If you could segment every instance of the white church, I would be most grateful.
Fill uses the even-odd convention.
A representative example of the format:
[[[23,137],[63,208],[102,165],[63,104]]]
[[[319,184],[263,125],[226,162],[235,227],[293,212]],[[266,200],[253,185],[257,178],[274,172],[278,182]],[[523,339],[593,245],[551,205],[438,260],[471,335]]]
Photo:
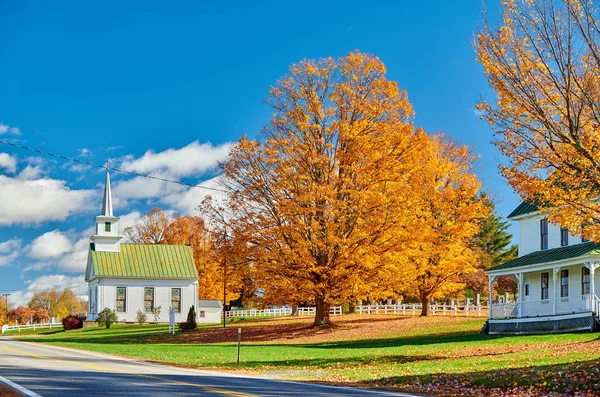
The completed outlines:
[[[95,217],[96,229],[95,234],[91,237],[85,278],[89,288],[88,320],[94,321],[105,307],[115,310],[120,322],[135,322],[138,310],[146,313],[148,321],[154,321],[153,311],[160,306],[159,322],[168,322],[170,306],[175,309],[175,322],[186,321],[189,308],[194,304],[198,322],[219,322],[222,308],[220,301],[198,301],[198,274],[194,261],[191,247],[187,245],[122,244],[118,224],[120,218],[113,215],[110,177],[107,170],[101,214]]]

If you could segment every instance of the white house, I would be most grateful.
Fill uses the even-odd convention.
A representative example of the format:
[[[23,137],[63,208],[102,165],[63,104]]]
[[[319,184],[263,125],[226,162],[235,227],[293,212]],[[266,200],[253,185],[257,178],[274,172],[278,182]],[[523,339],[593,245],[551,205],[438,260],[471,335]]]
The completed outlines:
[[[600,290],[600,277],[596,275],[600,262],[600,245],[573,235],[559,226],[551,224],[535,205],[523,202],[507,217],[519,224],[519,247],[518,258],[485,271],[489,275],[490,290],[495,278],[502,276],[514,276],[518,284],[518,297],[516,302],[493,303],[490,296],[490,315],[487,326],[490,334],[513,333],[511,334],[561,332],[595,330],[600,326],[600,301],[597,295]]]
[[[153,310],[161,307],[160,322],[169,322],[169,307],[175,308],[175,322],[186,321],[189,308],[198,304],[198,275],[190,245],[163,245],[129,244],[121,243],[122,236],[118,234],[118,224],[119,218],[113,215],[110,179],[107,171],[101,216],[94,217],[96,224],[96,232],[91,238],[85,279],[89,286],[88,320],[95,320],[99,312],[106,308],[115,310],[120,321],[135,323],[138,309],[147,314],[148,321],[154,321]]]

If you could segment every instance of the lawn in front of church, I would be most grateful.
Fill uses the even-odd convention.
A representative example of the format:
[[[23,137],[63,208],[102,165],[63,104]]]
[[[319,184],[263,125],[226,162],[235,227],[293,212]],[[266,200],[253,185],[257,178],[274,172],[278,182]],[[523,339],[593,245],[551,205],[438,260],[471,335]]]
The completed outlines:
[[[27,340],[181,365],[257,374],[289,379],[321,381],[337,384],[391,388],[440,395],[522,395],[580,394],[592,396],[595,390],[600,390],[600,339],[597,333],[521,336],[491,336],[478,334],[485,320],[477,318],[431,317],[426,318],[387,316],[348,315],[334,318],[334,327],[313,330],[310,318],[280,318],[251,321],[240,321],[224,329],[220,326],[202,326],[197,331],[167,335],[167,325],[114,325],[109,329],[99,327],[27,337]],[[237,326],[242,328],[241,364],[236,366]]]

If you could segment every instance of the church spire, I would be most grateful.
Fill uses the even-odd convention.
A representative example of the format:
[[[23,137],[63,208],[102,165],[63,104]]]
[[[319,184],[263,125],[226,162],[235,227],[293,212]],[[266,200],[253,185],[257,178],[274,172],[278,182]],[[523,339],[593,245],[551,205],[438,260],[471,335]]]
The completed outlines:
[[[107,168],[105,183],[104,193],[103,200],[101,216],[105,216],[112,217],[113,215],[112,199],[110,183],[110,178],[109,173]]]
[[[119,217],[114,216],[113,211],[111,190],[110,183],[110,178],[107,164],[106,169],[106,175],[103,200],[101,214],[95,217],[94,220],[96,224],[96,233],[90,238],[91,242],[91,250],[95,251],[118,252],[120,251],[120,241],[122,238],[117,231],[119,231],[118,226]]]

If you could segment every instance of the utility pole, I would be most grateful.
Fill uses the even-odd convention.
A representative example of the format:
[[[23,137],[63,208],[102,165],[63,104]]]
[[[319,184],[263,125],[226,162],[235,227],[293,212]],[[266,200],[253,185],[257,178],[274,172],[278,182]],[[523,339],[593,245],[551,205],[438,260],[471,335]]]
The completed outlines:
[[[224,274],[223,279],[223,326],[225,329],[226,325],[226,305],[227,291],[226,289],[227,283],[227,233],[226,226],[225,225],[224,234],[224,246],[223,269]]]
[[[5,294],[1,294],[5,297],[6,305],[5,320],[5,324],[9,323],[8,322],[8,313],[9,309],[8,302],[8,296],[12,295],[8,293],[3,293]]]

